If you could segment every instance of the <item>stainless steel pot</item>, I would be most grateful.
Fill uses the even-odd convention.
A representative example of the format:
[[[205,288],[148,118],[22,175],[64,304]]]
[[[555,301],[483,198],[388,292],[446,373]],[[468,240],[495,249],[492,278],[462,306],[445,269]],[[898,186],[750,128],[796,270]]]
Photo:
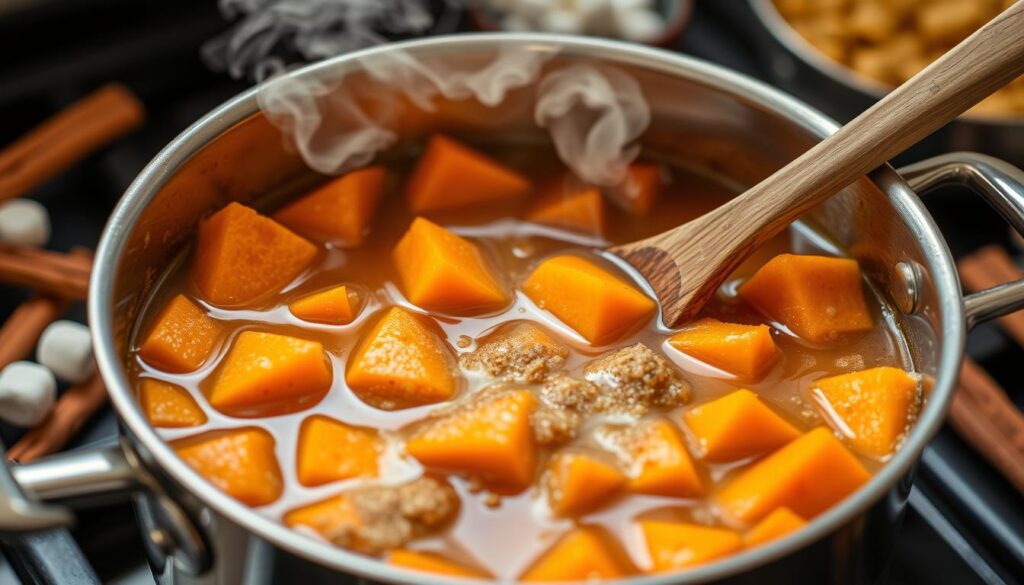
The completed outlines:
[[[155,573],[162,583],[258,583],[333,580],[343,573],[387,583],[440,584],[451,580],[403,571],[312,539],[261,516],[210,485],[183,463],[146,422],[125,375],[127,344],[140,304],[153,284],[188,239],[199,217],[233,199],[246,201],[288,187],[309,174],[298,159],[283,148],[279,134],[259,112],[254,89],[224,104],[180,135],[143,170],[114,211],[97,252],[89,304],[97,360],[122,423],[123,439],[116,448],[66,454],[31,464],[0,469],[0,530],[29,530],[66,523],[68,511],[38,502],[53,500],[77,501],[101,495],[129,495],[135,500]],[[1011,224],[1024,233],[1024,174],[1001,162],[977,155],[956,154],[915,165],[901,175],[886,165],[830,199],[808,216],[855,256],[891,303],[892,316],[901,323],[915,368],[933,380],[924,408],[905,445],[868,485],[788,538],[685,573],[628,579],[630,585],[775,582],[872,583],[883,570],[910,485],[915,462],[943,419],[955,385],[967,326],[1024,307],[1024,283],[1016,283],[962,298],[952,257],[916,194],[947,183],[966,183],[998,209]],[[640,82],[654,112],[654,122],[642,141],[649,152],[711,169],[741,184],[753,184],[837,128],[833,122],[786,95],[722,68],[659,50],[601,40],[529,34],[483,34],[415,41],[332,59],[290,74],[325,79],[360,76],[365,62],[403,49],[417,56],[459,61],[487,61],[506,43],[555,54],[549,64],[596,61],[627,71]],[[526,110],[459,129],[508,139],[545,139],[533,126]]]
[[[761,55],[767,59],[769,72],[773,83],[801,98],[838,120],[847,121],[867,109],[887,93],[890,88],[858,75],[846,66],[832,60],[815,48],[790,26],[776,8],[772,0],[748,0],[755,26],[752,32]],[[1024,165],[1024,115],[999,117],[964,115],[911,150],[911,156],[929,156],[937,153],[958,150],[972,150],[1000,157],[1018,166]]]

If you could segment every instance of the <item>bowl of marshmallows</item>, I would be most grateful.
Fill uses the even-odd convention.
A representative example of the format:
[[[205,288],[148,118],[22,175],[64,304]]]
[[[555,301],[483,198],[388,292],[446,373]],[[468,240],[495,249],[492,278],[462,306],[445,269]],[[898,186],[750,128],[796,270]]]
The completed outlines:
[[[693,0],[477,0],[470,3],[472,20],[481,30],[530,31],[599,36],[658,46],[670,45],[679,38],[690,19],[693,7]]]

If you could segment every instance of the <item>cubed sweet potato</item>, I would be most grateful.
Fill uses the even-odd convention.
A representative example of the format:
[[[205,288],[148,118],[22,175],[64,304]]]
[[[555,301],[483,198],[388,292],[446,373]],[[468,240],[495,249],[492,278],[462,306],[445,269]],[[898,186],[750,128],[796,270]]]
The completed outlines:
[[[626,179],[623,184],[616,189],[614,198],[627,212],[639,216],[645,216],[650,213],[660,193],[662,186],[661,170],[658,165],[651,163],[634,163],[628,167]]]
[[[857,450],[876,456],[883,457],[893,452],[908,431],[916,413],[918,402],[918,378],[900,369],[892,367],[878,367],[871,369],[820,379],[815,382],[813,392],[825,417],[846,439]]]
[[[660,572],[691,567],[705,563],[733,554],[741,549],[742,543],[740,535],[732,530],[681,522],[650,520],[639,521],[643,533],[652,563],[652,571]]]
[[[715,462],[725,462],[738,460],[774,450],[799,437],[800,432],[768,407],[751,390],[741,389],[713,401],[696,406],[684,414],[684,421],[696,439],[704,459]]]
[[[745,534],[743,539],[745,547],[755,547],[785,536],[800,529],[806,525],[806,521],[786,507],[780,507],[769,514]]]
[[[483,255],[473,243],[423,218],[416,218],[394,249],[393,258],[399,275],[402,291],[411,303],[429,310],[464,315],[493,311],[507,304],[509,297]]]
[[[472,476],[486,483],[491,489],[505,493],[517,493],[529,487],[533,480],[537,455],[537,450],[529,418],[536,407],[536,399],[529,390],[500,390],[486,393],[451,411],[425,423],[410,436],[406,444],[406,451],[426,466]]]
[[[870,479],[870,474],[862,465],[826,427],[817,427],[746,469],[722,489],[716,497],[718,504],[726,513],[743,522],[756,522],[778,507],[785,506],[805,518],[812,518],[848,496]]]
[[[198,426],[204,424],[208,418],[196,401],[186,389],[170,383],[150,378],[145,378],[140,381],[139,399],[141,408],[151,425],[160,428],[180,428]]]
[[[398,549],[390,552],[387,556],[387,562],[394,566],[446,576],[482,579],[490,578],[490,574],[484,570],[458,563],[438,553],[425,551],[415,551],[404,549]]]
[[[564,192],[559,182],[559,187],[540,201],[524,218],[529,221],[582,233],[600,236],[604,233],[605,227],[604,205],[600,192],[595,188],[580,189],[574,192]]]
[[[283,490],[282,476],[274,450],[275,440],[265,431],[253,427],[223,431],[217,431],[175,441],[171,444],[180,458],[211,483],[231,496],[250,506],[262,506],[276,501]]]
[[[772,338],[770,327],[763,325],[755,326],[722,322],[712,318],[704,318],[686,326],[670,338],[669,344],[681,352],[745,380],[758,382],[778,359],[779,352]]]
[[[540,308],[551,312],[554,316],[579,333],[592,344],[599,345],[610,343],[639,328],[653,316],[657,309],[655,302],[628,283],[589,261],[577,256],[564,255],[547,259],[538,266],[523,283],[523,291]]]
[[[379,468],[378,461],[384,450],[384,442],[376,430],[354,426],[320,415],[308,417],[301,425],[297,451],[297,479],[305,486],[315,486],[351,478],[377,476]]]
[[[183,295],[177,295],[168,304],[159,315],[146,338],[138,350],[141,358],[150,365],[168,372],[179,373],[194,371],[204,363],[217,343],[222,331],[220,325],[193,302]]]
[[[620,493],[629,480],[614,464],[585,453],[563,452],[553,456],[549,464],[546,486],[550,508],[556,516],[569,517],[582,515],[598,509]]]
[[[778,322],[799,337],[815,343],[832,342],[843,336],[867,331],[873,327],[873,320],[866,302],[862,286],[860,269],[856,260],[821,256],[782,254],[771,259],[738,289],[740,296],[771,319]]]
[[[611,579],[628,576],[636,572],[618,543],[606,532],[601,527],[583,526],[574,529],[559,539],[557,543],[540,557],[519,579],[524,582],[591,582],[604,579]]]
[[[382,197],[385,172],[381,166],[373,166],[351,172],[327,183],[281,209],[272,216],[275,220],[305,237],[343,247],[355,247],[361,245]]]
[[[332,373],[320,343],[288,336],[254,331],[242,331],[224,359],[209,396],[210,403],[219,410],[233,416],[251,417],[294,412],[310,406],[325,395],[332,383]]]
[[[430,140],[407,185],[408,205],[413,213],[420,214],[516,199],[527,195],[531,189],[530,181],[525,177],[505,167],[499,163],[444,136],[435,135]]]
[[[200,224],[192,269],[192,277],[203,299],[214,305],[230,307],[243,305],[270,293],[279,291],[291,282],[312,263],[317,254],[317,249],[314,245],[272,220],[243,205],[233,202],[208,218]]]
[[[630,454],[639,467],[639,474],[631,479],[627,487],[630,492],[651,495],[685,498],[695,497],[703,494],[703,483],[680,434],[676,427],[666,420],[656,420],[646,424],[637,431]]]
[[[382,409],[391,410],[441,402],[452,398],[457,390],[454,358],[451,349],[426,319],[400,307],[389,308],[361,341],[349,357],[346,380],[351,390],[367,403]]]
[[[355,317],[351,295],[346,286],[339,286],[330,289],[305,296],[289,304],[289,311],[300,319],[310,322],[333,325],[342,325],[350,323]]]

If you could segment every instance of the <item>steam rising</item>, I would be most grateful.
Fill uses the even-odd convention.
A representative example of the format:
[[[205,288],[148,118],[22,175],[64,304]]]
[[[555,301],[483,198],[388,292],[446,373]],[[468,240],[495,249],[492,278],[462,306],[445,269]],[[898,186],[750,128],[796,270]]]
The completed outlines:
[[[622,71],[608,67],[597,68],[589,65],[574,65],[547,74],[539,84],[535,115],[537,125],[548,128],[560,158],[582,179],[595,185],[610,186],[623,182],[628,166],[639,154],[640,146],[634,143],[650,124],[650,110],[637,82]]]

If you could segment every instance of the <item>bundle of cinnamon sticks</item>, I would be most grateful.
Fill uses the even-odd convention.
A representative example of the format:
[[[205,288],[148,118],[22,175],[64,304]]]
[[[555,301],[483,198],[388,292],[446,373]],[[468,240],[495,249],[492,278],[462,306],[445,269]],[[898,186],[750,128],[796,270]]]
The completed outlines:
[[[0,201],[22,195],[58,174],[88,154],[138,126],[143,121],[144,111],[137,98],[121,85],[112,84],[103,87],[57,114],[0,152]],[[78,248],[67,254],[19,246],[0,245],[0,283],[32,289],[36,294],[23,302],[0,328],[0,368],[30,356],[44,330],[61,316],[72,302],[86,300],[92,263],[92,252]],[[23,436],[6,454],[12,459],[24,462],[59,451],[107,399],[106,389],[99,375],[95,374],[86,382],[72,386],[63,393],[46,419]]]

